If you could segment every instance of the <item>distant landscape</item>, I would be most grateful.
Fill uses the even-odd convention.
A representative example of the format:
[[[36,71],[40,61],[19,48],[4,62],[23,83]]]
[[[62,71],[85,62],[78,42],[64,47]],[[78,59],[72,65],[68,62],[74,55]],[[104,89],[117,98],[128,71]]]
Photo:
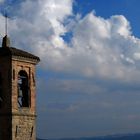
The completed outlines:
[[[41,139],[37,138],[37,140],[140,140],[140,133],[138,134],[134,134],[120,135],[112,135],[106,136],[94,137],[90,137],[76,138],[69,138],[55,139]]]

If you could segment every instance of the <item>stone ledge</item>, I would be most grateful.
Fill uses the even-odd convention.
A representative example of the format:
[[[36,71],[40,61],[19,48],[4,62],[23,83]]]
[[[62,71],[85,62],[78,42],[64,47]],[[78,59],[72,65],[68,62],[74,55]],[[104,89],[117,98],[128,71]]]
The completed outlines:
[[[10,116],[8,117],[17,116],[24,116],[37,117],[37,115],[35,114],[28,114],[24,113],[26,114],[14,113],[0,113],[0,116]]]

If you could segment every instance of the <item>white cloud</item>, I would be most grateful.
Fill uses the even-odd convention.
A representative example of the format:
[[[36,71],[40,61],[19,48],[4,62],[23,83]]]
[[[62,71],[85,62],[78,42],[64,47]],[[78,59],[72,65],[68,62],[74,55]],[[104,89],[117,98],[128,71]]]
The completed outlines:
[[[74,19],[68,20],[68,16],[73,15],[72,10],[73,4],[72,0],[59,1],[55,0],[45,0],[29,1],[25,0],[27,1],[21,3],[20,9],[15,17],[9,21],[9,32],[12,40],[15,47],[21,47],[31,51],[35,53],[41,57],[41,66],[45,69],[49,69],[53,71],[58,71],[71,73],[78,74],[84,76],[90,77],[97,76],[107,78],[115,78],[127,80],[132,79],[137,79],[137,74],[140,74],[139,70],[139,66],[140,40],[136,38],[132,35],[130,23],[124,16],[120,15],[111,16],[108,20],[101,17],[97,17],[94,13],[87,14],[83,19],[78,16]],[[69,32],[71,30],[73,37],[68,45],[61,36]],[[63,24],[67,21],[69,21],[69,24]],[[0,20],[3,21],[2,17]],[[1,32],[3,32],[1,28]]]
[[[134,53],[134,57],[136,60],[140,60],[140,53],[139,52],[137,53],[138,52]]]
[[[0,0],[0,3],[3,3],[4,1],[5,0]]]
[[[53,69],[63,71],[72,72],[86,76],[90,77],[95,76],[110,78],[116,78],[125,80],[136,79],[138,73],[138,67],[139,63],[135,62],[134,55],[135,52],[139,51],[140,45],[140,40],[131,35],[131,28],[128,22],[124,16],[113,16],[109,19],[105,19],[95,16],[92,12],[85,17],[77,22],[74,27],[72,31],[73,32],[73,36],[70,48],[66,47],[59,49],[48,49],[48,54],[46,54],[50,60],[49,66]],[[123,55],[123,58],[120,56]]]
[[[5,17],[4,19],[3,15],[0,14],[0,38],[2,38],[5,32],[4,30],[5,24]]]
[[[117,34],[115,33],[117,33],[125,37],[126,35],[126,37],[131,34],[131,30],[129,29],[131,29],[129,23],[125,17],[121,15],[115,15],[117,16],[112,16],[109,20],[112,32],[113,33]]]

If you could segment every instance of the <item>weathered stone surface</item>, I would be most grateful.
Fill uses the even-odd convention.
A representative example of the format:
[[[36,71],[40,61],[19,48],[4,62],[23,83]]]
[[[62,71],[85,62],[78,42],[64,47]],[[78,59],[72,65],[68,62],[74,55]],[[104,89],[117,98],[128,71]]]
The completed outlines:
[[[2,90],[1,89],[0,94],[2,97],[2,101],[0,109],[0,140],[36,140],[36,106],[35,79],[35,68],[36,62],[30,58],[24,58],[19,56],[17,57],[12,57],[12,55],[8,56],[7,54],[6,56],[0,55],[0,73],[2,82],[0,86]],[[29,107],[19,107],[18,104],[18,74],[21,70],[25,71],[27,73],[28,77],[29,97],[29,103],[30,103]]]

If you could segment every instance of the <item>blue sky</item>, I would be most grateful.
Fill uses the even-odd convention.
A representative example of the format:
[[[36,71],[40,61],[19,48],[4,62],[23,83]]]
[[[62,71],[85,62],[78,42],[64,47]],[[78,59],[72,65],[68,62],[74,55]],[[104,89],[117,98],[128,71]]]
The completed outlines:
[[[96,15],[106,18],[108,18],[113,15],[123,15],[130,21],[131,25],[134,35],[138,36],[138,37],[140,36],[140,32],[139,25],[140,24],[139,19],[139,15],[140,11],[139,6],[140,2],[137,0],[129,0],[131,1],[125,0],[116,0],[118,1],[112,0],[108,0],[107,2],[103,0],[88,0],[84,1],[80,0],[76,0],[75,11],[83,15],[84,16],[88,13],[94,10],[96,11]]]
[[[140,73],[140,19],[139,15],[140,11],[139,7],[140,1],[138,0],[84,0],[27,0],[21,1],[10,0],[8,1],[0,0],[0,6],[1,10],[0,19],[0,34],[1,40],[4,35],[4,27],[5,21],[3,15],[4,8],[8,6],[8,13],[10,17],[8,20],[8,34],[14,47],[28,51],[37,55],[41,58],[41,62],[37,67],[37,111],[38,115],[37,122],[37,136],[41,138],[85,137],[105,135],[127,133],[135,133],[140,132],[140,87],[139,85],[140,81],[139,77]]]

